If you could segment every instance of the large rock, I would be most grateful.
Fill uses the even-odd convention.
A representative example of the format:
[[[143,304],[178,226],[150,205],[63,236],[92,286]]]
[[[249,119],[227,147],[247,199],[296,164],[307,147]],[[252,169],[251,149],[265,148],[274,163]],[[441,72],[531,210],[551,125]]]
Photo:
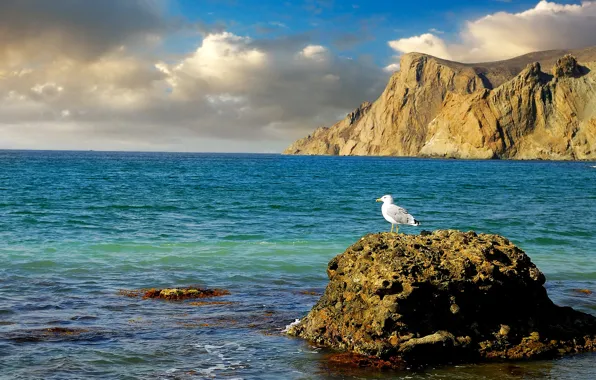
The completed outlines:
[[[365,103],[341,121],[330,127],[319,128],[311,135],[292,144],[284,153],[290,154],[341,155],[381,155],[471,158],[540,159],[596,159],[595,123],[596,119],[596,47],[572,51],[551,51],[531,54],[505,61],[480,64],[461,64],[418,53],[405,54],[401,59],[400,70],[392,75],[385,90],[373,104]],[[553,76],[541,71],[552,67]]]
[[[289,333],[331,348],[376,357],[397,367],[401,365],[511,359],[549,358],[564,354],[596,350],[596,317],[565,307],[558,307],[550,300],[544,287],[545,277],[522,250],[503,237],[446,230],[418,236],[388,233],[367,235],[329,263],[327,272],[330,281],[323,296],[304,319],[290,329]]]
[[[556,77],[578,77],[582,75],[582,70],[578,63],[576,58],[571,54],[567,54],[556,62],[555,66],[553,68],[553,75]]]

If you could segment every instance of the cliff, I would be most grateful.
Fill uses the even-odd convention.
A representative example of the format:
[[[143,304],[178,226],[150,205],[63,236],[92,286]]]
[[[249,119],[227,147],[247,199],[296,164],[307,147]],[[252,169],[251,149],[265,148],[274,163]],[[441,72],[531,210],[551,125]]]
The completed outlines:
[[[370,358],[381,361],[381,366],[400,368],[432,364],[499,360],[542,359],[596,350],[596,317],[565,307],[559,307],[550,300],[544,287],[545,277],[524,252],[501,236],[444,230],[413,235],[383,233],[367,235],[329,262],[327,271],[329,283],[324,294],[306,317],[289,329],[289,333],[323,346],[364,355],[368,360],[355,360],[380,365]]]
[[[400,71],[393,74],[384,92],[373,104],[365,102],[343,120],[330,127],[319,128],[311,135],[297,141],[285,150],[285,154],[330,155],[372,155],[474,158],[539,159],[596,159],[596,54],[596,47],[574,51],[551,51],[531,54],[506,61],[472,65],[447,61],[419,53],[405,54],[401,60]],[[547,74],[542,67],[553,67]]]

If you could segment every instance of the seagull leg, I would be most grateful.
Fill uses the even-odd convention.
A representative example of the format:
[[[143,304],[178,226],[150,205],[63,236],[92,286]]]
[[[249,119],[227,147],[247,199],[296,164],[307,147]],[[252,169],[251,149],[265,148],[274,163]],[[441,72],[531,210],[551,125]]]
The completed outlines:
[[[394,232],[393,231],[393,229],[394,225],[392,223],[391,226],[390,233]]]
[[[398,234],[399,227],[397,224],[396,227],[395,233]]]

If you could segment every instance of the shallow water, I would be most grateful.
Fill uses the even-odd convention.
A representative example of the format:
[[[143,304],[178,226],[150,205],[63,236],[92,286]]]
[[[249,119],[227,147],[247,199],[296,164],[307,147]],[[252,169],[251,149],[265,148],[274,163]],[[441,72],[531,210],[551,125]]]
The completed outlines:
[[[393,373],[335,368],[328,363],[328,353],[280,333],[280,329],[310,309],[326,285],[326,263],[365,233],[389,230],[374,199],[389,192],[424,224],[420,228],[402,227],[401,232],[416,233],[422,229],[452,228],[502,234],[523,248],[546,275],[549,294],[555,301],[596,315],[596,295],[585,295],[573,289],[596,289],[596,171],[591,163],[428,160],[387,158],[288,157],[276,155],[247,155],[0,151],[0,377],[57,379],[91,377],[138,379],[253,378],[270,379],[401,378],[473,379],[596,378],[595,355],[585,355],[545,362],[448,367],[421,372]],[[119,296],[119,289],[194,285],[229,289],[233,294],[217,300],[230,303],[202,307]],[[73,334],[50,334],[48,328],[82,329]]]

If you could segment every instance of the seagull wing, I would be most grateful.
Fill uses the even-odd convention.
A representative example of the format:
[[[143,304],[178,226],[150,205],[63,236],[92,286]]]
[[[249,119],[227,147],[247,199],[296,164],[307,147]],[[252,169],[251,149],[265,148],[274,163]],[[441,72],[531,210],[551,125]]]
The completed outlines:
[[[390,217],[394,219],[397,224],[406,224],[415,225],[417,222],[412,215],[410,215],[406,209],[396,205],[390,205],[387,209],[387,213]]]

